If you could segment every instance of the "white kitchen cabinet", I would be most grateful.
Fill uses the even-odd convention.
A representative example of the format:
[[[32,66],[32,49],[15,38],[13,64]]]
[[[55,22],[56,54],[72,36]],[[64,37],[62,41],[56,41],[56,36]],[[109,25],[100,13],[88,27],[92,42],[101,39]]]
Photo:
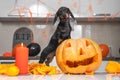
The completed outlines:
[[[0,13],[0,17],[9,17],[19,15],[18,11],[14,11],[9,15],[11,16],[8,16],[10,11],[12,11],[14,8],[21,9],[26,7],[26,10],[29,9],[31,10],[33,18],[34,17],[39,17],[44,16],[44,17],[49,13],[55,14],[56,12],[59,8],[59,7],[64,6],[69,7],[73,13],[75,15],[73,16],[82,17],[93,17],[97,15],[99,15],[103,17],[105,16],[105,14],[109,15],[113,17],[120,17],[120,5],[119,7],[120,0],[2,0],[0,4],[1,11]],[[28,13],[29,14],[21,13],[21,15],[26,15],[24,16],[30,17],[29,10]],[[16,1],[16,5],[15,3]],[[41,6],[42,4],[42,8]],[[31,8],[32,6],[32,10]]]
[[[107,14],[109,16],[110,13],[110,16],[115,17],[120,17],[120,4],[119,6],[120,0],[80,0],[80,12],[81,10],[80,16],[85,17],[89,17],[93,16],[93,17],[97,15],[97,16],[102,17],[106,16],[104,15]]]

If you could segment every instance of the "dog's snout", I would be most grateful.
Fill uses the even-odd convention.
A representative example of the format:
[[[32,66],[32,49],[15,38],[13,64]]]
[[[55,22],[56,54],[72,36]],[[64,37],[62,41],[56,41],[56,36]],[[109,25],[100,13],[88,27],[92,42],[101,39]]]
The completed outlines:
[[[70,14],[66,13],[62,15],[61,14],[60,19],[64,20],[63,19],[67,20],[65,19],[69,19],[69,15]]]

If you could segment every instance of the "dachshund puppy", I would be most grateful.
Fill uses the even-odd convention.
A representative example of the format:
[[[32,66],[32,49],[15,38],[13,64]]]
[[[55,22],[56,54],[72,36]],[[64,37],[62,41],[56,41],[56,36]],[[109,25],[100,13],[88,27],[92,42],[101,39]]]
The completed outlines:
[[[52,36],[48,45],[46,45],[48,46],[44,48],[41,54],[40,58],[39,63],[41,63],[45,62],[47,66],[48,64],[49,66],[49,64],[52,60],[55,55],[56,48],[58,47],[60,43],[66,39],[70,38],[70,33],[72,29],[71,25],[70,24],[70,16],[75,20],[74,16],[73,15],[69,9],[70,8],[65,7],[61,7],[61,9],[60,7],[55,15],[54,21],[54,25],[57,20],[58,17],[60,20],[60,22],[59,22],[56,30]]]

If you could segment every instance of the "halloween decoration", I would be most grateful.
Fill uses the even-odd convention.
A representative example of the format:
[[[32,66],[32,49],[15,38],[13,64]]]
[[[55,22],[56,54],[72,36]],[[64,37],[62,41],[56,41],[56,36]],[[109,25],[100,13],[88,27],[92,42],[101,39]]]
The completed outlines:
[[[7,72],[6,74],[9,76],[15,76],[19,75],[20,70],[19,69],[16,65],[12,64],[10,65],[8,65],[7,69],[6,73]]]
[[[5,52],[1,55],[3,55],[3,57],[12,57],[12,53],[10,52]]]
[[[56,51],[56,61],[60,69],[65,73],[81,74],[83,73],[88,74],[92,74],[96,71],[94,70],[97,70],[101,64],[102,60],[102,55],[99,45],[94,41],[88,38],[83,38],[79,39],[75,39],[77,40],[72,39],[68,39],[62,42],[58,47]]]
[[[109,53],[109,49],[108,45],[104,44],[99,44],[100,47],[102,52],[102,56],[103,58],[107,57],[107,56]]]
[[[19,68],[14,64],[0,64],[0,75],[15,76],[19,75]]]
[[[26,45],[27,45],[34,41],[34,37],[33,32],[32,30],[26,27],[22,27],[18,28],[14,33],[13,38],[13,48],[16,44],[23,43]]]
[[[29,70],[28,68],[29,74],[33,74],[38,75],[38,74],[42,75],[46,75],[49,74],[47,75],[59,74],[60,72],[61,71],[57,70],[55,66],[46,66],[45,64],[41,64],[35,62],[29,63]]]
[[[115,61],[108,61],[107,65],[106,65],[105,69],[107,73],[115,74],[116,73],[120,73],[120,66],[119,62]]]
[[[27,46],[29,49],[29,56],[34,56],[38,55],[41,49],[40,45],[37,43],[31,43]]]
[[[15,57],[16,53],[15,55],[16,48],[21,46],[21,43],[19,43],[15,45],[12,50],[12,56]],[[23,44],[24,47],[27,45]]]
[[[56,30],[52,36],[48,45],[46,45],[48,46],[44,48],[41,54],[39,63],[42,63],[46,61],[44,60],[47,60],[46,63],[48,66],[51,61],[52,61],[53,57],[54,55],[55,57],[55,53],[52,55],[48,57],[48,55],[49,55],[54,52],[56,51],[56,49],[61,42],[69,38],[70,38],[70,33],[72,29],[70,23],[70,15],[75,21],[75,19],[69,8],[65,7],[60,7],[62,8],[59,8],[55,16],[54,21],[54,25],[57,20],[58,17],[60,20],[60,22],[59,22]]]

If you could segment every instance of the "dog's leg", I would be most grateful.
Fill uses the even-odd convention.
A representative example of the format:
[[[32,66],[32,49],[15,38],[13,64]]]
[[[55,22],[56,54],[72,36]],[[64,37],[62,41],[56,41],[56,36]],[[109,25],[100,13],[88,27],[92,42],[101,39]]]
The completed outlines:
[[[57,49],[52,45],[48,45],[42,52],[41,54],[39,63],[43,63],[46,59],[49,54],[55,50]]]
[[[54,51],[48,55],[46,60],[45,63],[48,67],[49,65],[52,61],[55,55],[55,51]]]
[[[45,62],[46,59],[49,54],[56,50],[57,46],[58,46],[58,42],[56,38],[54,37],[52,37],[47,47],[43,49],[43,50],[41,54],[39,63],[41,63]],[[55,53],[54,52],[54,54],[55,54]]]

